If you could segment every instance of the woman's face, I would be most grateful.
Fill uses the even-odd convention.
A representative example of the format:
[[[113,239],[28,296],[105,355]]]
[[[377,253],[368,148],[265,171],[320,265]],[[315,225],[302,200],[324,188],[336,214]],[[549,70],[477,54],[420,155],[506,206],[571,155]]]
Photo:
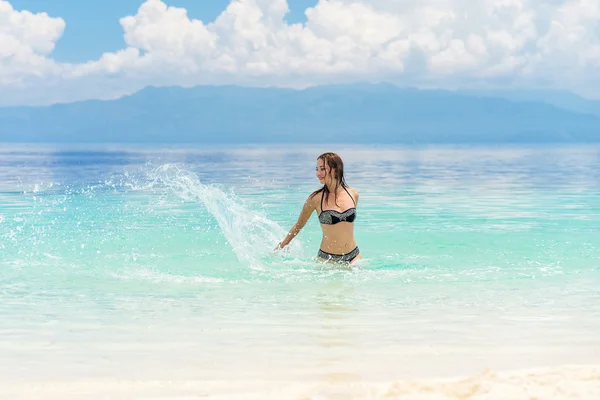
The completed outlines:
[[[328,171],[329,167],[326,164],[324,160],[320,159],[317,160],[316,172],[316,176],[319,180],[320,184],[324,184],[326,183],[326,179],[328,176]]]

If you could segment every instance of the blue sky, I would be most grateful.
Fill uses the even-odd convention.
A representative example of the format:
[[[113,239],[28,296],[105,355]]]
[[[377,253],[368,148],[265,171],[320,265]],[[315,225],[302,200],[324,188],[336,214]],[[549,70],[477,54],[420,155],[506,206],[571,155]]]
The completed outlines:
[[[99,2],[66,0],[0,0],[0,105],[45,104],[93,99],[110,99],[129,94],[148,86],[183,86],[228,84],[301,88],[315,85],[360,82],[383,82],[420,88],[485,90],[508,89],[520,90],[543,89],[569,91],[591,98],[600,98],[600,0],[209,0],[104,0]]]
[[[123,31],[118,19],[128,15],[134,15],[144,0],[104,0],[100,2],[81,0],[10,0],[15,9],[28,10],[35,13],[46,12],[51,16],[62,17],[67,23],[63,37],[57,43],[53,55],[57,61],[66,62],[83,62],[100,57],[103,52],[120,50],[124,46]],[[166,0],[165,4],[186,8],[189,16],[206,22],[213,21],[229,4],[230,0]],[[288,0],[290,12],[285,19],[291,23],[298,22],[304,22],[306,18],[304,12],[308,7],[313,7],[319,0]]]

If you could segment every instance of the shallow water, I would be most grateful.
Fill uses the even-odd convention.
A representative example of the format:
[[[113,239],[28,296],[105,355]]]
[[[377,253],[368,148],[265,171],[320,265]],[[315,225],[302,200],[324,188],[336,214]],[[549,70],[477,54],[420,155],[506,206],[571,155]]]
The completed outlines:
[[[551,147],[335,147],[345,160],[347,182],[361,193],[355,234],[364,259],[353,269],[315,263],[321,232],[315,214],[287,252],[271,251],[295,221],[306,196],[318,186],[314,173],[316,156],[330,148],[299,146],[200,147],[99,145],[0,145],[0,355],[9,362],[0,363],[0,381],[15,382],[102,379],[284,380],[291,381],[392,381],[409,377],[444,377],[473,374],[487,368],[506,370],[574,364],[600,364],[600,181],[600,146]]]

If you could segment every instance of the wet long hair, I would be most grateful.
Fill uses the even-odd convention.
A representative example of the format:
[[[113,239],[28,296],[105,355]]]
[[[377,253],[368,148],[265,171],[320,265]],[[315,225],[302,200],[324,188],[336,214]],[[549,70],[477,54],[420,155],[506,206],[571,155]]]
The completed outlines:
[[[327,152],[320,155],[316,160],[323,160],[325,165],[330,168],[330,173],[335,170],[334,178],[336,183],[334,190],[334,202],[337,207],[337,189],[341,186],[345,188],[347,187],[344,177],[344,165],[342,160],[340,156],[335,153],[331,152]],[[327,184],[323,184],[325,185],[311,194],[311,198],[320,193],[323,192],[323,196],[326,204],[328,200],[330,192]]]

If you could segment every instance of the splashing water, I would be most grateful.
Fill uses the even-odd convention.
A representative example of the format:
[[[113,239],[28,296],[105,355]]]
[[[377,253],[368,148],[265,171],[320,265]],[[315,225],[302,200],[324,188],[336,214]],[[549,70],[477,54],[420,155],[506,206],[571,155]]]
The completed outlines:
[[[251,267],[260,269],[265,259],[275,257],[273,250],[276,245],[288,233],[276,223],[270,220],[261,213],[252,209],[239,197],[232,192],[227,193],[215,185],[203,185],[195,173],[172,164],[165,164],[145,171],[145,178],[140,182],[134,181],[129,185],[134,191],[161,190],[166,190],[187,202],[196,202],[202,204],[216,220],[223,234],[240,262],[247,263]],[[300,240],[295,240],[288,248],[286,253],[298,257],[302,257],[302,244]]]
[[[163,277],[165,281],[178,280],[183,282],[246,279],[251,271],[268,271],[267,276],[280,269],[282,262],[306,263],[301,241],[297,239],[283,251],[274,252],[274,248],[287,232],[231,190],[227,191],[217,185],[204,185],[195,173],[184,167],[172,164],[158,166],[146,165],[132,171],[118,172],[105,181],[93,184],[49,185],[44,189],[23,191],[14,202],[14,217],[0,217],[0,248],[4,254],[0,263],[12,267],[4,272],[16,276],[25,267],[41,281],[75,273],[81,280],[100,275],[130,280],[145,280],[149,277]]]

